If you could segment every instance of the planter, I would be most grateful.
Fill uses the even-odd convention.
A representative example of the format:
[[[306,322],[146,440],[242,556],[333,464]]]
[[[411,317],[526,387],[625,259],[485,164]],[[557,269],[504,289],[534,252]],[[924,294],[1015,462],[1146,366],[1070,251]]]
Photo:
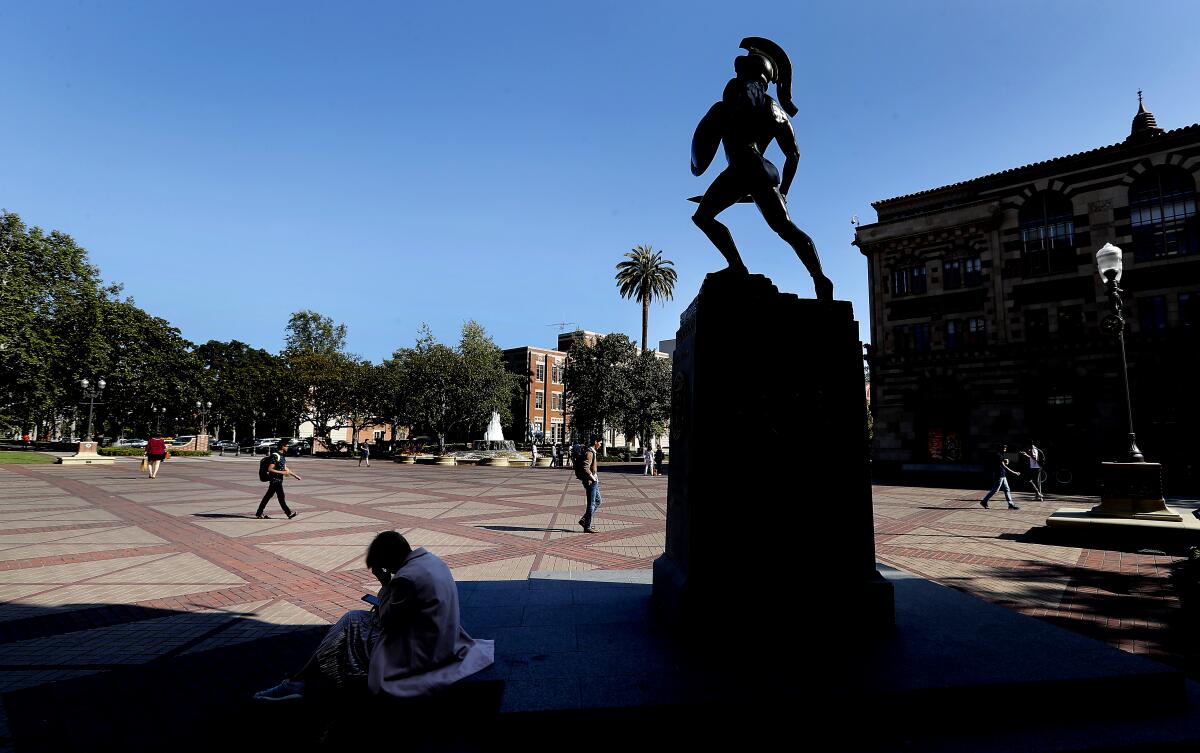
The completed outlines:
[[[536,462],[536,467],[542,468],[546,468],[551,467],[552,457],[539,457]]]
[[[415,464],[417,456],[413,455],[399,455],[394,458],[394,462],[398,463],[409,464]]]
[[[450,455],[436,457],[434,462],[438,465],[452,466],[456,465],[456,460],[454,456]]]
[[[507,457],[494,457],[492,458],[481,458],[479,461],[479,465],[484,466],[503,467],[507,467],[511,464]]]
[[[480,464],[480,459],[474,458],[458,458],[456,461],[457,465],[475,465]]]

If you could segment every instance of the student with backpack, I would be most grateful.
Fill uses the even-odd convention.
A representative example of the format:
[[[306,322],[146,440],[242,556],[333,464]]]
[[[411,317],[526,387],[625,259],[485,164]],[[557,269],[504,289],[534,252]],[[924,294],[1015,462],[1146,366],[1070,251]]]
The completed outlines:
[[[271,453],[260,462],[259,480],[269,483],[268,489],[261,501],[255,516],[260,519],[270,519],[264,512],[267,503],[273,496],[277,496],[280,506],[289,520],[298,514],[287,507],[284,490],[284,479],[289,476],[302,481],[300,476],[292,472],[286,468],[286,455],[290,442],[286,438],[279,442],[277,450]]]
[[[585,513],[578,522],[586,533],[596,533],[592,526],[593,518],[602,503],[598,473],[598,453],[601,443],[600,437],[593,435],[590,440],[590,446],[578,454],[574,462],[574,471],[577,478],[582,482],[586,494]]]

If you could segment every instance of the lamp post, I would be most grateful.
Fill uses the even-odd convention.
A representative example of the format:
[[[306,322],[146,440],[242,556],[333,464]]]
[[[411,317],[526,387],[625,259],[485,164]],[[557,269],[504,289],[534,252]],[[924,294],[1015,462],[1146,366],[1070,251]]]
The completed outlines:
[[[200,434],[208,434],[207,422],[208,410],[212,408],[212,403],[209,401],[203,401],[197,400],[195,406],[200,417],[200,425],[198,428]]]
[[[83,378],[80,383],[82,388],[82,395],[88,401],[89,409],[85,441],[90,442],[93,435],[92,431],[93,425],[94,406],[102,394],[103,389],[107,386],[103,378],[98,379],[95,388],[91,388],[91,383],[88,378]]]
[[[1118,285],[1123,273],[1122,249],[1107,242],[1096,254],[1096,261],[1099,274],[1105,285],[1111,312],[1101,323],[1102,329],[1116,336],[1119,346],[1121,361],[1121,374],[1124,396],[1129,445],[1126,454],[1126,462],[1143,463],[1145,458],[1137,446],[1133,424],[1124,335],[1125,322],[1121,295],[1123,291]]]
[[[167,407],[156,407],[152,405],[151,408],[151,412],[154,417],[155,423],[155,433],[161,436],[161,422],[167,410]]]

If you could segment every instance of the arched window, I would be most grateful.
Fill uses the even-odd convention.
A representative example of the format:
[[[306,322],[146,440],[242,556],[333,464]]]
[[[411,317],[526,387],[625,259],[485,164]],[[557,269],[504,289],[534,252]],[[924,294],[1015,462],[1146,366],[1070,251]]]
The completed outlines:
[[[1200,249],[1200,224],[1197,219],[1195,182],[1190,173],[1177,166],[1163,166],[1143,174],[1129,188],[1129,200],[1135,258],[1142,260],[1197,253]]]
[[[1073,209],[1070,199],[1060,193],[1047,190],[1034,195],[1020,208],[1019,217],[1025,274],[1031,276],[1071,270],[1075,269]]]

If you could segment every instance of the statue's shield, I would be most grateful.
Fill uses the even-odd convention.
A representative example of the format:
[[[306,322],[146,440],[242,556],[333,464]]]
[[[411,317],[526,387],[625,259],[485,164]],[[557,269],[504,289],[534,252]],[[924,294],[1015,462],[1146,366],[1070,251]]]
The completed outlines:
[[[693,137],[691,149],[691,170],[694,176],[701,176],[710,165],[714,158],[720,144],[724,123],[724,106],[722,102],[716,102],[698,124]]]

